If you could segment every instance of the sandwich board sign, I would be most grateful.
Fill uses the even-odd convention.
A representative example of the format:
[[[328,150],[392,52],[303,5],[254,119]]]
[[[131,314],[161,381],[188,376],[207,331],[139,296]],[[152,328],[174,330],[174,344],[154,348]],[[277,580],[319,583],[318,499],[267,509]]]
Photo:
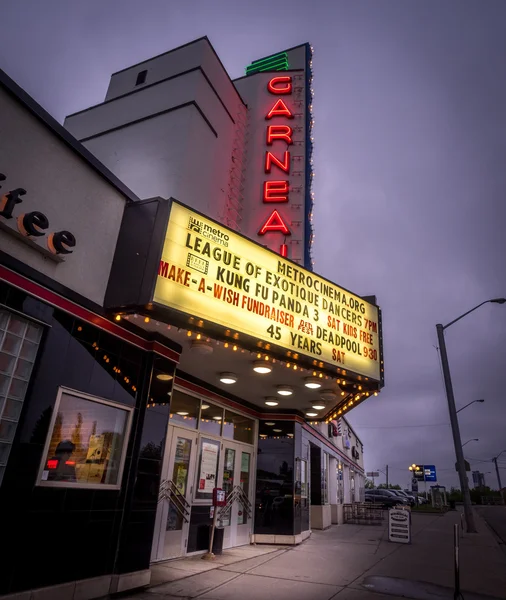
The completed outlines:
[[[389,511],[388,527],[389,541],[399,543],[411,543],[411,514],[410,510],[403,508],[400,509],[396,508],[391,508]]]

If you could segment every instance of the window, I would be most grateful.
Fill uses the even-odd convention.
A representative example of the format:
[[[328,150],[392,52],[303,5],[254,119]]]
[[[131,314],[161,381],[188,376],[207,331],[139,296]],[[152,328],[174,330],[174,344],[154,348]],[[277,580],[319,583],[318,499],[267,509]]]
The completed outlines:
[[[249,495],[250,468],[251,460],[251,454],[247,452],[242,452],[241,455],[240,485],[243,490],[248,497]],[[243,506],[241,510],[238,511],[238,517],[237,524],[240,525],[248,523],[248,518],[246,510],[246,507]]]
[[[144,84],[146,80],[147,74],[147,70],[142,70],[144,71],[140,71],[137,75],[136,82],[136,86]]]
[[[223,418],[223,409],[220,407],[209,402],[203,401],[201,407],[201,414],[200,431],[213,435],[220,436],[221,434],[221,429]]]
[[[44,454],[44,461],[40,468],[39,485],[45,485],[65,487],[89,487],[101,489],[120,489],[121,479],[133,409],[75,391],[60,388],[54,410],[50,430]]]
[[[170,407],[170,418],[171,424],[178,424],[195,429],[197,428],[200,406],[200,401],[199,399],[184,393],[178,390],[174,390],[172,394],[172,399]]]
[[[211,439],[201,438],[200,441],[198,467],[196,486],[195,499],[208,500],[212,500],[212,490],[216,487],[218,468],[220,446],[220,442]]]
[[[235,460],[236,458],[236,450],[229,448],[225,448],[225,453],[222,476],[223,480],[222,487],[228,497],[233,491],[234,487]],[[230,525],[230,513],[225,513],[225,518],[221,518],[221,526],[226,526]]]
[[[225,418],[223,432],[223,437],[250,444],[254,444],[254,421],[239,414],[226,410],[225,411]]]
[[[177,437],[177,442],[172,475],[172,481],[176,486],[182,496],[186,496],[186,492],[188,483],[188,476],[190,465],[191,452],[192,444],[192,440],[182,437]],[[184,518],[180,508],[176,503],[178,501],[176,497],[173,501],[172,496],[170,498],[166,526],[166,531],[182,530],[184,523]]]
[[[329,464],[329,455],[325,452],[323,453],[322,472],[322,504],[328,504],[328,498],[329,484],[328,480]]]
[[[301,471],[300,472],[301,494],[301,498],[307,498],[308,496],[307,470],[307,460],[300,460],[300,467]]]
[[[0,309],[0,486],[2,481],[12,443],[20,416],[43,329],[41,325],[32,322],[6,310]]]

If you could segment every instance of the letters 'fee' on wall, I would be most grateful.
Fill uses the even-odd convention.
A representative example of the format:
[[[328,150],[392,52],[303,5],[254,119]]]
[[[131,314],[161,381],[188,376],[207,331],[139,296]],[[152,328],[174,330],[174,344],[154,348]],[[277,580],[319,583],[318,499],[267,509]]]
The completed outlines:
[[[223,226],[173,201],[153,298],[154,302],[207,322],[267,343],[280,349],[286,357],[286,351],[313,359],[313,364],[326,363],[335,373],[337,368],[380,381],[381,366],[379,313],[378,307]]]

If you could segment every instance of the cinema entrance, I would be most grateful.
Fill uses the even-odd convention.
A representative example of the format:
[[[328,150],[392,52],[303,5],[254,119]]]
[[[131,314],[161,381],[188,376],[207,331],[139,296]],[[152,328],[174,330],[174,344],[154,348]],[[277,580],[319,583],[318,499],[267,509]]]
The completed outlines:
[[[170,420],[167,433],[152,554],[153,562],[208,551],[210,528],[213,520],[212,493],[214,487],[223,488],[227,494],[227,506],[219,509],[217,525],[224,528],[223,548],[249,544],[252,531],[255,442],[257,438],[257,421],[235,410],[230,410],[215,400],[185,389],[181,380],[174,388],[172,394]]]

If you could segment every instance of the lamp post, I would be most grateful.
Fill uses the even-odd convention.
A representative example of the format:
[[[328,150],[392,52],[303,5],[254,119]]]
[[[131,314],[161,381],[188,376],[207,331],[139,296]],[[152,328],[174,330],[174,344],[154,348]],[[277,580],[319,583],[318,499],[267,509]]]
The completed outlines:
[[[464,502],[464,511],[468,533],[476,533],[476,530],[469,489],[469,484],[465,467],[465,461],[462,446],[453,389],[449,367],[448,359],[444,335],[444,330],[488,302],[502,304],[506,303],[506,298],[495,298],[481,303],[452,321],[446,325],[438,324],[436,326],[442,367],[444,379],[450,419],[457,462],[459,478]]]
[[[475,438],[471,439],[465,442],[462,446],[462,448],[467,444],[472,441],[479,441],[479,439],[478,438]]]
[[[499,467],[498,468],[497,460],[501,454],[505,453],[506,451],[506,450],[503,450],[495,457],[491,460],[494,462],[495,466],[499,489],[499,492],[502,488]]]
[[[474,400],[462,407],[455,412],[459,413],[460,412],[469,406],[474,403],[482,403],[486,401],[483,399],[476,399],[478,400]]]
[[[427,489],[426,484],[425,467],[426,466],[422,465],[423,475],[424,487],[424,491],[426,499],[427,499]],[[415,474],[417,470],[418,465],[417,465],[413,463],[412,465],[407,468],[412,472],[412,474],[414,479],[416,479]],[[413,486],[413,481],[412,484]]]

